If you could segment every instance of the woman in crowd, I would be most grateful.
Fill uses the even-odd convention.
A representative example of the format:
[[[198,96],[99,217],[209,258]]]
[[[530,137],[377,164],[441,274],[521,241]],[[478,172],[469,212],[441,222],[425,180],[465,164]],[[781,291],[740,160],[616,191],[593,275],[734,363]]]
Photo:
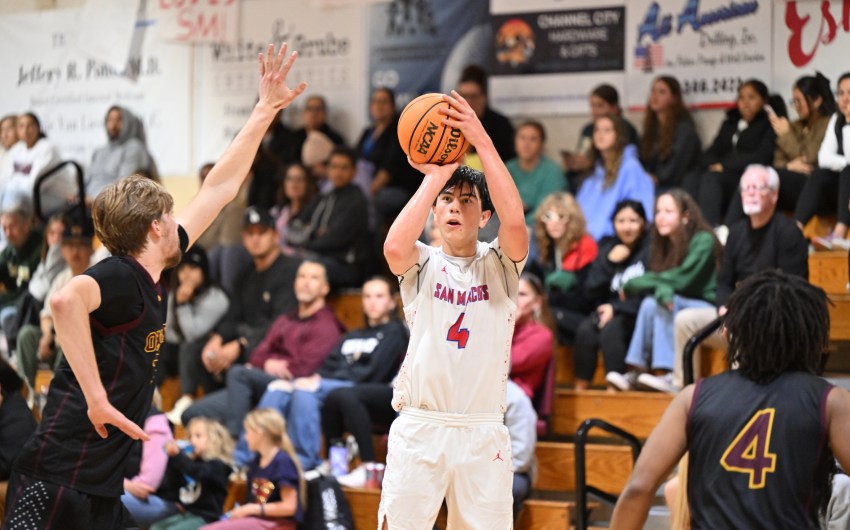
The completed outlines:
[[[640,158],[644,167],[654,180],[657,192],[680,186],[684,175],[696,169],[701,155],[702,147],[691,115],[684,103],[680,84],[675,77],[663,75],[656,78],[653,82],[644,118],[643,136],[641,141]]]
[[[17,121],[17,116],[13,115],[5,115],[0,121],[0,174],[2,174],[9,152],[14,144],[18,142],[17,129],[16,125]]]
[[[565,189],[565,180],[560,168],[556,163],[543,154],[546,137],[545,129],[542,124],[536,121],[526,121],[517,128],[515,134],[515,148],[517,157],[505,163],[516,185],[521,197],[526,217],[526,223],[531,227],[534,223],[534,215],[537,208],[543,199],[550,194]]]
[[[284,178],[278,190],[277,205],[271,209],[271,213],[275,218],[275,224],[280,237],[281,245],[288,245],[288,232],[291,225],[296,227],[296,232],[300,226],[307,222],[298,216],[304,211],[305,206],[311,202],[318,192],[318,185],[307,168],[298,162],[294,162],[288,166],[284,174]]]
[[[585,284],[586,296],[597,303],[594,312],[582,321],[577,330],[574,346],[575,379],[575,390],[589,389],[597,364],[598,351],[602,353],[606,372],[625,372],[625,358],[635,324],[635,320],[641,301],[639,296],[620,297],[625,283],[644,274],[647,265],[649,244],[646,214],[642,204],[633,200],[624,200],[617,204],[613,217],[615,236],[602,241],[598,257],[591,266]]]
[[[776,135],[772,127],[765,109],[769,97],[767,86],[759,80],[751,79],[739,85],[736,107],[730,110],[727,115],[711,145],[704,154],[702,164],[705,171],[689,174],[682,185],[693,197],[697,198],[706,220],[713,226],[723,224],[726,213],[744,170],[750,164],[770,165],[774,157]]]
[[[529,273],[523,273],[520,278],[517,296],[516,322],[511,347],[511,366],[510,377],[523,391],[529,399],[534,401],[545,382],[546,371],[553,355],[554,337],[550,327],[552,323],[547,307],[543,285],[539,278]]]
[[[720,252],[720,247],[710,227],[703,219],[698,206],[685,191],[674,189],[661,194],[656,201],[656,218],[652,231],[648,272],[625,283],[622,290],[626,296],[644,295],[638,313],[635,327],[625,360],[631,371],[626,374],[612,371],[605,376],[609,383],[620,390],[634,389],[638,383],[656,390],[671,391],[674,354],[673,318],[679,310],[690,307],[711,307],[715,298],[716,284],[716,270]],[[654,377],[650,370],[662,377]]]
[[[850,198],[850,170],[847,165],[850,160],[850,102],[850,71],[840,76],[837,85],[837,111],[830,117],[817,157],[818,168],[813,171],[807,181],[799,198],[795,212],[795,218],[802,227],[821,209],[826,209],[831,211],[833,207],[837,207],[837,223],[831,234],[834,238],[845,238],[850,224],[850,210],[847,205]]]
[[[654,198],[654,183],[647,174],[637,157],[637,147],[628,143],[626,124],[621,117],[614,115],[605,115],[594,119],[592,158],[594,163],[594,171],[583,183],[577,194],[577,199],[586,217],[588,233],[598,242],[603,238],[614,234],[611,217],[617,203],[625,199],[634,199],[642,203],[648,212],[652,207]]]

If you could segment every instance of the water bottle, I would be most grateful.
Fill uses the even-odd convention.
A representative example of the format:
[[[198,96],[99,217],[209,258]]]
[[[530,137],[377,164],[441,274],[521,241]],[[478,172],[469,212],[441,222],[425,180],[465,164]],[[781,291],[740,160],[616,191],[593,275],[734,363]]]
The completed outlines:
[[[349,470],[348,469],[347,450],[343,441],[338,439],[333,440],[329,450],[329,455],[332,474],[337,477],[347,475]]]

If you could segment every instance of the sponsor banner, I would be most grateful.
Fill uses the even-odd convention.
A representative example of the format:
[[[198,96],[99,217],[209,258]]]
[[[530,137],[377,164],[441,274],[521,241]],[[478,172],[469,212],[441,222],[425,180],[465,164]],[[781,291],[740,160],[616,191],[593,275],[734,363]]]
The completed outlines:
[[[488,47],[490,41],[489,8],[488,0],[468,0],[453,2],[434,0],[393,0],[385,4],[374,5],[369,8],[369,88],[388,86],[396,92],[397,102],[400,106],[425,92],[447,92],[456,87],[462,69],[471,62],[489,69],[490,52]]]
[[[818,70],[831,80],[831,88],[835,90],[838,77],[850,69],[847,62],[847,53],[850,48],[850,0],[833,0],[829,1],[809,0],[792,1],[777,3],[774,9],[773,25],[774,31],[774,53],[773,90],[790,98],[793,83],[800,77],[806,75],[813,75]],[[788,110],[793,113],[794,109],[791,105]]]
[[[166,40],[189,43],[235,42],[238,36],[239,22],[239,7],[243,2],[235,0],[148,0],[150,17],[155,19],[160,28],[159,38]]]
[[[80,51],[77,46],[83,9],[60,9],[0,17],[0,29],[5,45],[0,48],[0,92],[5,110],[12,112],[33,111],[40,119],[44,132],[58,148],[62,157],[88,166],[93,151],[107,142],[104,124],[106,112],[114,104],[123,106],[142,119],[147,133],[148,148],[156,160],[161,175],[184,174],[189,170],[191,48],[164,43],[157,38],[155,26],[137,25],[133,33],[134,45],[122,69],[117,69]]]
[[[633,0],[628,3],[626,42],[627,105],[634,110],[642,109],[648,96],[652,80],[659,75],[672,75],[680,80],[688,105],[705,108],[723,108],[735,103],[739,84],[749,78],[757,78],[767,83],[771,78],[771,42],[772,0]]]
[[[491,6],[492,42],[490,92],[493,105],[509,115],[585,114],[587,110],[587,97],[592,88],[601,83],[609,83],[623,91],[624,49],[626,9],[621,2],[610,5],[574,1],[539,0],[521,5],[497,0]]]
[[[242,2],[240,36],[235,42],[206,45],[198,49],[196,67],[196,121],[197,125],[196,160],[200,163],[216,160],[245,122],[257,100],[257,57],[260,50],[265,53],[268,43],[288,42],[290,51],[299,51],[299,57],[288,78],[292,86],[304,80],[309,84],[306,92],[284,112],[283,121],[294,127],[300,126],[301,111],[308,96],[312,94],[324,96],[328,103],[328,122],[343,134],[350,145],[355,141],[366,118],[368,110],[362,48],[363,19],[361,7],[335,8],[317,8],[297,0],[253,0]]]

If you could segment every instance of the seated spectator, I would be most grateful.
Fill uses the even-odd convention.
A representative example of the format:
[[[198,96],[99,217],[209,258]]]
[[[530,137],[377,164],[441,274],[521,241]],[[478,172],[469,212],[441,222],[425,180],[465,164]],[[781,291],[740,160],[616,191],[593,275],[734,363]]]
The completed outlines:
[[[303,261],[298,269],[293,288],[299,305],[296,310],[278,317],[270,326],[262,341],[251,352],[250,357],[245,364],[233,364],[227,372],[227,380],[225,388],[207,395],[189,407],[182,415],[183,423],[200,416],[216,419],[224,423],[234,438],[239,436],[245,415],[253,408],[266,390],[268,384],[276,379],[290,380],[314,374],[345,330],[325,301],[329,290],[325,268],[319,262]],[[204,358],[210,353],[205,350]]]
[[[317,186],[315,180],[304,166],[296,162],[289,165],[285,172],[284,180],[278,191],[276,206],[270,211],[274,217],[277,230],[280,237],[280,242],[282,246],[288,245],[288,231],[290,224],[296,225],[296,230],[302,227],[305,221],[302,217],[306,207],[311,203],[317,194]]]
[[[17,129],[16,125],[17,121],[17,116],[13,115],[5,115],[0,121],[0,175],[4,174],[4,167],[9,156],[8,156],[13,145],[18,142]]]
[[[557,324],[560,342],[571,342],[578,324],[590,309],[588,302],[583,296],[582,287],[587,268],[597,256],[597,245],[585,230],[585,218],[574,197],[567,192],[557,192],[545,198],[536,211],[534,234],[531,244],[528,272],[544,278],[548,300]]]
[[[646,214],[642,204],[632,199],[619,202],[612,217],[616,236],[601,241],[599,254],[589,269],[584,286],[588,298],[597,304],[593,312],[581,322],[577,330],[574,344],[575,390],[586,390],[590,387],[597,364],[598,354],[601,350],[606,372],[625,373],[625,358],[635,324],[635,320],[642,298],[638,296],[620,297],[626,282],[643,274],[646,270],[649,246]]]
[[[287,422],[289,434],[304,469],[312,470],[321,464],[321,431],[320,410],[327,395],[334,389],[364,383],[379,383],[388,384],[395,375],[406,351],[409,335],[403,323],[394,318],[396,307],[390,283],[386,279],[377,277],[366,282],[362,288],[362,301],[368,327],[346,333],[326,357],[315,374],[293,380],[279,379],[269,384],[259,403],[258,408],[272,408],[281,412]],[[237,459],[240,464],[246,463],[251,457],[241,442],[237,450]]]
[[[288,235],[292,255],[321,261],[327,269],[329,281],[334,288],[358,286],[362,280],[364,264],[368,250],[368,203],[361,189],[352,182],[356,171],[356,161],[352,152],[345,149],[335,149],[331,155],[328,165],[328,180],[333,186],[332,190],[317,197],[305,210],[302,218],[307,222],[296,232],[291,225]]]
[[[297,524],[301,522],[306,504],[306,487],[301,466],[286,432],[286,423],[277,411],[267,409],[253,410],[246,416],[244,426],[248,447],[258,455],[250,464],[247,472],[248,492],[247,502],[226,513],[226,519],[203,527],[202,530],[266,530],[273,528],[280,530],[295,530]]]
[[[544,384],[548,367],[553,355],[554,343],[553,333],[543,322],[544,312],[549,318],[542,281],[532,274],[526,272],[520,276],[517,298],[516,321],[511,346],[511,364],[510,379],[533,401]]]
[[[629,143],[625,123],[619,116],[605,115],[594,120],[593,145],[591,152],[594,169],[592,174],[584,180],[578,191],[576,198],[587,220],[587,231],[596,242],[614,234],[611,218],[616,204],[625,199],[633,199],[642,203],[646,211],[650,211],[653,206],[655,184],[644,170],[637,156],[637,147]]]
[[[252,165],[250,175],[240,190],[240,196],[244,193],[246,205],[257,206],[264,208],[270,208],[274,205],[275,193],[279,186],[282,177],[281,170],[289,163],[298,159],[292,160],[288,159],[288,151],[294,142],[294,132],[281,121],[284,112],[282,108],[269,126],[259,147]]]
[[[511,459],[513,467],[513,479],[512,488],[514,521],[516,521],[524,501],[530,493],[536,462],[535,452],[537,437],[537,423],[538,417],[528,396],[513,380],[509,379],[506,384],[506,410],[504,416],[504,421],[509,433],[511,442]]]
[[[701,165],[704,169],[688,175],[683,184],[684,189],[696,199],[709,225],[715,226],[723,224],[730,202],[745,168],[751,164],[769,165],[773,161],[776,135],[771,125],[764,107],[768,102],[768,89],[764,83],[755,79],[751,79],[739,85],[737,106],[729,111],[710,147],[704,153]]]
[[[243,245],[252,258],[252,264],[240,275],[227,312],[206,339],[193,342],[194,347],[186,346],[181,363],[187,363],[184,373],[191,374],[194,381],[183,387],[181,379],[182,396],[175,405],[176,412],[168,413],[173,423],[192,402],[192,397],[199,386],[208,394],[220,387],[227,371],[232,365],[245,362],[253,350],[264,337],[273,320],[293,307],[291,260],[282,255],[273,219],[267,211],[257,207],[250,207],[246,211],[243,227]]]
[[[161,398],[156,390],[154,396],[154,403],[144,424],[144,430],[150,439],[141,444],[140,458],[137,467],[139,472],[131,471],[133,476],[124,479],[124,493],[121,497],[122,503],[138,525],[144,528],[149,527],[155,522],[177,513],[177,509],[173,502],[167,501],[154,494],[161,486],[168,463],[168,456],[164,449],[165,444],[173,439],[172,432],[168,420],[161,412]],[[133,466],[129,463],[128,468]]]
[[[16,354],[19,369],[33,389],[35,385],[35,377],[40,364],[45,363],[52,368],[58,367],[62,357],[61,345],[56,342],[52,309],[49,303],[52,296],[69,282],[72,278],[81,274],[92,265],[94,229],[90,219],[83,222],[68,219],[65,224],[65,230],[61,240],[61,255],[66,266],[56,277],[51,284],[40,312],[38,325],[26,324],[19,330],[17,343]]]
[[[566,183],[562,172],[556,163],[543,154],[546,137],[545,129],[541,123],[534,121],[527,121],[517,128],[515,138],[515,149],[517,153],[517,157],[505,163],[519,191],[526,217],[526,222],[529,227],[534,226],[534,216],[537,208],[544,198],[552,193],[564,190]]]
[[[33,414],[21,392],[24,382],[10,365],[4,359],[0,358],[0,482],[9,480],[13,461],[21,448],[36,428],[36,424]]]
[[[672,385],[672,371],[674,367],[673,332],[673,319],[680,310],[690,307],[710,307],[715,300],[716,284],[716,268],[721,248],[711,229],[703,219],[698,206],[687,193],[678,188],[660,194],[656,201],[656,219],[653,227],[649,258],[649,271],[626,282],[622,289],[626,295],[645,295],[638,311],[635,327],[626,357],[626,365],[631,371],[625,374],[614,371],[607,372],[606,380],[619,390],[636,389],[638,383],[654,389],[658,378],[644,378],[650,370],[656,371],[668,387]]]
[[[191,400],[195,391],[205,378],[196,377],[197,361],[194,357],[196,351],[207,342],[210,334],[227,312],[230,304],[228,296],[210,277],[207,255],[201,247],[193,246],[183,254],[180,264],[173,271],[169,294],[165,344],[161,351],[159,366],[157,372],[157,381],[159,385],[166,376],[179,375],[181,392],[181,397]],[[173,410],[169,413],[169,420],[179,420],[180,405],[176,414]]]
[[[847,203],[850,198],[850,146],[850,88],[850,71],[840,77],[837,84],[837,111],[830,117],[823,140],[818,150],[817,163],[818,167],[809,177],[800,195],[795,212],[795,217],[799,225],[803,226],[818,212],[824,210],[831,212],[835,206],[837,214],[837,223],[832,232],[832,238],[847,238],[847,228],[850,224],[850,210]]]
[[[776,212],[781,180],[773,168],[751,164],[741,178],[740,191],[747,218],[731,225],[728,239],[724,249],[717,279],[716,307],[683,308],[675,317],[675,358],[673,390],[682,389],[682,353],[687,342],[695,333],[726,313],[726,301],[739,283],[753,274],[768,269],[781,269],[786,273],[808,278],[808,245],[803,235],[791,219]],[[719,329],[703,342],[704,346],[726,350],[728,340]],[[694,366],[699,366],[699,355],[694,356]]]
[[[580,179],[593,168],[592,152],[594,123],[597,118],[606,115],[615,115],[623,118],[628,138],[628,144],[638,144],[639,137],[637,131],[633,125],[622,116],[622,109],[619,104],[619,95],[615,87],[608,84],[601,84],[594,88],[589,97],[589,102],[591,121],[582,128],[575,152],[562,151],[563,163],[566,168],[569,188],[576,191],[580,186]]]
[[[241,186],[236,198],[225,206],[213,222],[198,239],[195,244],[209,252],[218,247],[226,247],[241,244],[241,222],[248,204],[248,189],[251,182],[249,178]],[[199,174],[201,185],[215,164],[209,162],[200,167]]]
[[[684,175],[697,169],[701,155],[702,145],[694,124],[693,119],[683,100],[681,87],[678,80],[671,76],[659,76],[653,82],[644,118],[643,134],[640,152],[641,163],[656,184],[656,191],[661,192],[671,188],[681,186]]]
[[[0,216],[0,221],[7,243],[6,247],[0,252],[0,324],[8,340],[12,326],[16,317],[18,303],[27,291],[28,283],[40,260],[43,245],[41,232],[33,227],[33,213],[30,204],[22,197],[17,203],[5,205]],[[14,341],[8,345],[10,351],[14,349]]]
[[[345,147],[345,142],[341,134],[331,127],[327,122],[327,103],[324,97],[320,95],[312,95],[305,100],[302,116],[302,127],[295,130],[292,135],[292,139],[288,143],[283,154],[283,163],[299,162],[306,165],[320,181],[325,175],[324,163],[307,164],[304,158],[304,145],[311,133],[322,137],[337,147]]]
[[[501,159],[505,161],[513,159],[516,155],[514,148],[514,129],[509,119],[489,106],[488,97],[488,77],[486,71],[478,65],[471,64],[465,67],[462,72],[458,84],[457,91],[470,105],[479,119],[484,129],[490,137]]]
[[[93,200],[107,185],[124,177],[139,172],[149,172],[153,177],[157,175],[156,167],[147,149],[143,124],[140,119],[125,108],[116,105],[109,108],[105,118],[105,127],[108,141],[106,145],[95,150],[93,154],[91,163],[86,174],[86,194],[88,202]]]

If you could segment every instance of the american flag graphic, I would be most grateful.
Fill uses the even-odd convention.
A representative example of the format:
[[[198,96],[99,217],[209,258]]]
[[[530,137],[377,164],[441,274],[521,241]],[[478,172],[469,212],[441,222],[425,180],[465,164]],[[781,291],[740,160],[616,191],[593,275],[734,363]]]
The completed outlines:
[[[651,70],[655,67],[661,66],[663,61],[663,46],[657,43],[653,43],[645,46],[639,46],[635,48],[634,63],[634,67],[638,69]]]

